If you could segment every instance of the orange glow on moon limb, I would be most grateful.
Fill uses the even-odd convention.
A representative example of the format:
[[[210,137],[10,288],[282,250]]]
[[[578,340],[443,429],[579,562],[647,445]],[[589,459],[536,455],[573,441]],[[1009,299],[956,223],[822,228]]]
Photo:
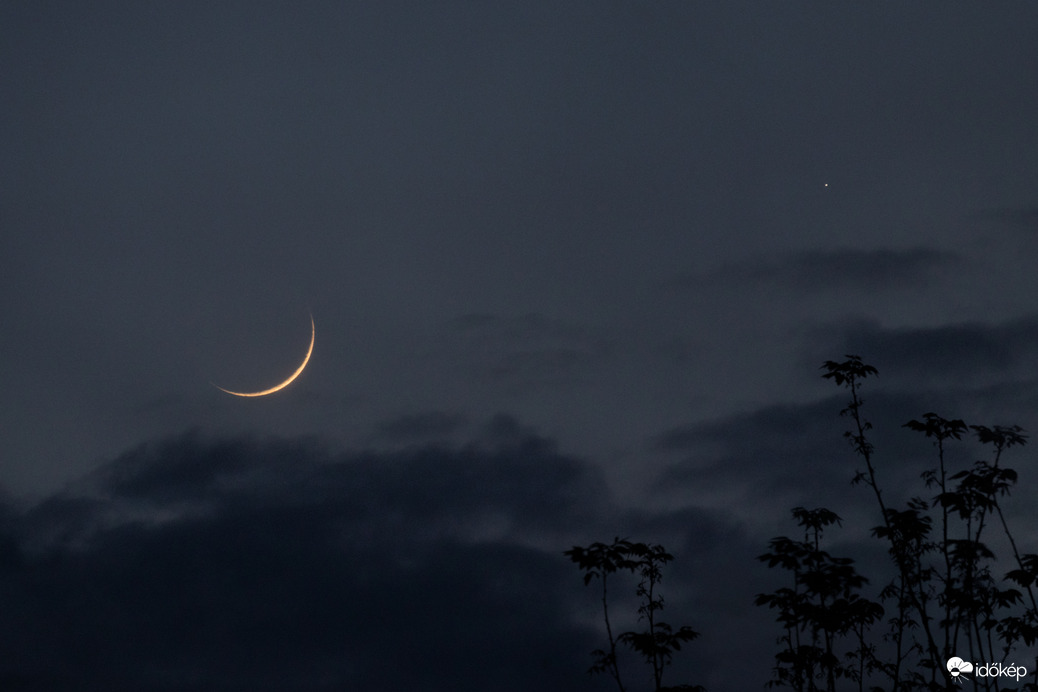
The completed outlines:
[[[311,314],[311,341],[307,352],[300,366],[284,381],[268,389],[256,392],[237,392],[225,389],[212,382],[213,386],[222,391],[235,396],[242,397],[259,397],[268,395],[278,391],[286,387],[294,381],[303,371],[308,363],[312,353],[315,341],[315,325]]]

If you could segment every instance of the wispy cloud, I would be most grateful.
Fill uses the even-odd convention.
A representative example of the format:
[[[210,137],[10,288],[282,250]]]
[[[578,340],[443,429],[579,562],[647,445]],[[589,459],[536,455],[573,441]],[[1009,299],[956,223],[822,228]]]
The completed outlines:
[[[868,250],[848,249],[805,251],[778,257],[758,258],[725,265],[714,271],[703,274],[688,274],[672,282],[675,286],[696,287],[717,283],[739,285],[747,283],[774,285],[810,292],[816,292],[836,289],[883,290],[898,290],[928,285],[938,277],[940,272],[956,264],[960,259],[956,253],[922,247],[901,250],[886,248]]]
[[[976,214],[977,219],[994,220],[1026,231],[1038,231],[1038,207],[1008,207],[997,209],[988,209]]]
[[[380,440],[404,442],[426,442],[432,440],[446,438],[459,430],[465,424],[466,420],[464,416],[440,411],[428,411],[423,413],[406,414],[379,423],[376,427],[376,435]]]
[[[986,378],[1034,373],[1038,362],[1038,317],[1032,315],[999,323],[974,322],[913,328],[885,328],[873,322],[861,322],[841,328],[826,328],[825,333],[840,335],[830,347],[830,353],[859,353],[878,366],[892,365],[921,379],[953,379],[959,382],[973,383]]]
[[[459,317],[450,324],[451,337],[459,340],[458,345],[464,354],[464,367],[473,377],[524,390],[546,386],[569,385],[585,380],[612,353],[608,341],[577,324],[552,318],[540,313],[528,313],[516,316],[504,316],[485,313],[474,313]]]

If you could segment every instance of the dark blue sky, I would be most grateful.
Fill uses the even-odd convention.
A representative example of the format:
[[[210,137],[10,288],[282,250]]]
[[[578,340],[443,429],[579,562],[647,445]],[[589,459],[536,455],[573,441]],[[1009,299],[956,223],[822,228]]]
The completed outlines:
[[[5,603],[3,678],[29,689],[525,690],[609,687],[583,675],[598,637],[593,600],[562,550],[616,535],[664,543],[677,557],[668,593],[674,619],[701,630],[684,672],[713,691],[755,689],[767,679],[776,627],[751,601],[773,577],[753,560],[773,535],[790,531],[790,507],[826,505],[844,515],[847,550],[874,559],[859,541],[877,520],[862,490],[848,487],[855,461],[841,438],[843,395],[818,376],[822,360],[858,352],[882,372],[871,399],[893,486],[915,482],[908,456],[928,449],[896,426],[933,408],[972,422],[1036,425],[1038,197],[1038,10],[1032,4],[626,3],[252,3],[0,3],[0,359]],[[266,399],[240,400],[213,388],[263,389],[290,373],[305,351],[311,312],[317,329],[312,361],[294,385]]]

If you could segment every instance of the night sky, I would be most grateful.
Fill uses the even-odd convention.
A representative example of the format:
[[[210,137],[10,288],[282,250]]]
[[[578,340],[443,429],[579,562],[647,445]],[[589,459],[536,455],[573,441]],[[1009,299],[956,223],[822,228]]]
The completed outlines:
[[[0,688],[15,690],[420,690],[457,692],[611,690],[611,680],[585,674],[603,638],[595,596],[562,551],[617,536],[663,544],[676,556],[663,581],[668,622],[691,625],[703,635],[677,655],[670,681],[703,684],[712,692],[760,689],[769,677],[779,626],[752,599],[783,579],[756,560],[773,536],[796,533],[790,508],[827,506],[845,518],[833,549],[879,569],[887,560],[867,530],[880,521],[866,489],[849,485],[858,462],[843,436],[846,393],[820,378],[822,361],[856,353],[880,370],[864,393],[891,499],[914,492],[929,442],[899,426],[931,410],[972,423],[1038,425],[1038,4],[726,2],[413,3],[389,2],[0,2],[0,627]],[[1028,447],[1015,457],[1022,476],[1009,511],[1030,528],[1038,474]],[[244,399],[219,391],[260,391],[288,377],[306,354],[312,314],[316,336],[311,361],[295,383],[268,397]],[[1017,538],[1038,553],[1038,526]],[[976,458],[966,442],[955,463]]]

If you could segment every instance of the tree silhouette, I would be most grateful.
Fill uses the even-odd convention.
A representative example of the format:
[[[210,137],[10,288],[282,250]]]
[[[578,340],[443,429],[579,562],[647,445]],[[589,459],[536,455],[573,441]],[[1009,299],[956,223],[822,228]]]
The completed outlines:
[[[676,629],[658,617],[664,606],[664,600],[659,591],[663,566],[674,559],[661,545],[630,542],[626,539],[615,538],[611,544],[596,542],[587,547],[576,546],[564,552],[584,573],[585,587],[598,578],[602,587],[601,603],[609,650],[597,649],[592,652],[595,661],[589,670],[591,674],[606,672],[613,678],[620,692],[626,692],[617,655],[619,645],[624,646],[641,657],[651,668],[651,679],[657,692],[703,692],[705,688],[695,685],[663,686],[664,669],[672,662],[673,654],[681,649],[681,645],[698,637],[698,633],[686,625]],[[639,600],[638,621],[646,623],[643,631],[626,631],[614,635],[609,613],[609,576],[619,572],[626,572],[639,577],[635,592]]]
[[[837,678],[847,678],[858,681],[860,690],[866,674],[874,666],[874,649],[865,642],[865,631],[885,613],[881,605],[861,597],[858,591],[868,580],[856,572],[851,559],[832,556],[820,548],[823,529],[842,520],[835,513],[823,508],[811,510],[798,507],[793,510],[793,516],[804,530],[804,540],[796,541],[783,536],[771,540],[769,552],[757,558],[771,566],[792,572],[792,584],[769,594],[758,594],[755,604],[779,610],[778,620],[786,629],[778,641],[785,646],[776,656],[775,679],[768,683],[769,687],[785,685],[800,691],[820,689],[815,680],[825,680],[825,690],[835,690]],[[847,654],[848,663],[842,663],[836,649],[838,641],[850,637],[857,647]]]
[[[1038,554],[1021,553],[1002,506],[1017,481],[1017,472],[1001,465],[1004,451],[1027,443],[1021,427],[972,425],[931,412],[902,426],[933,440],[937,459],[919,476],[933,497],[912,496],[901,509],[888,505],[879,482],[874,449],[868,434],[872,426],[863,415],[862,381],[879,372],[853,354],[843,362],[825,361],[823,377],[851,391],[851,400],[840,413],[853,421],[845,436],[866,467],[855,472],[851,483],[869,486],[883,520],[871,533],[886,543],[896,574],[878,594],[888,608],[860,596],[859,590],[868,583],[848,558],[834,558],[820,548],[823,529],[841,521],[831,510],[794,508],[793,515],[806,534],[802,542],[783,537],[772,539],[770,552],[759,557],[770,566],[793,572],[793,585],[757,597],[756,604],[777,610],[783,633],[770,686],[834,691],[840,677],[855,681],[858,689],[904,691],[948,689],[965,674],[964,654],[979,665],[998,664],[1000,672],[1012,668],[1015,676],[976,675],[977,690],[1011,690],[1029,675],[1020,689],[1038,692],[1038,658],[1029,670],[1012,661],[1021,644],[1032,649],[1038,640],[1038,602],[1034,593],[1038,572]],[[992,455],[956,472],[947,466],[946,449],[972,434]],[[1015,566],[999,578],[997,553],[982,539],[996,516]],[[877,637],[871,629],[890,610],[886,632]],[[840,658],[834,645],[842,639],[855,645]]]
[[[913,495],[896,507],[885,496],[861,393],[863,381],[879,372],[854,354],[841,361],[825,361],[823,377],[850,391],[850,400],[839,413],[852,421],[845,435],[864,467],[856,470],[850,482],[870,488],[881,521],[870,534],[884,543],[892,565],[873,601],[863,593],[872,582],[858,571],[852,558],[835,556],[823,548],[825,535],[841,525],[841,518],[830,509],[794,507],[791,514],[803,533],[802,538],[775,537],[759,560],[788,574],[786,582],[774,591],[756,595],[755,604],[775,611],[781,628],[770,687],[787,687],[802,692],[836,692],[837,688],[874,692],[933,692],[958,688],[965,678],[985,692],[1038,691],[1038,656],[1027,667],[1014,662],[1019,655],[1032,656],[1038,641],[1038,554],[1022,552],[1004,506],[1019,478],[1016,471],[1003,465],[1007,450],[1025,445],[1028,437],[1020,426],[976,425],[930,412],[901,426],[933,441],[934,460],[919,467],[924,495]],[[663,686],[663,673],[682,644],[699,635],[686,625],[676,630],[658,618],[665,602],[659,592],[663,566],[674,559],[662,546],[616,538],[611,544],[596,543],[564,552],[584,573],[584,585],[600,579],[602,611],[608,648],[595,649],[590,674],[608,672],[621,692],[627,692],[617,653],[626,648],[648,664],[655,690],[703,690],[698,686]],[[609,608],[611,578],[619,573],[637,576],[638,618],[645,630],[614,633]],[[948,449],[973,438],[989,455],[966,468],[950,468]]]

